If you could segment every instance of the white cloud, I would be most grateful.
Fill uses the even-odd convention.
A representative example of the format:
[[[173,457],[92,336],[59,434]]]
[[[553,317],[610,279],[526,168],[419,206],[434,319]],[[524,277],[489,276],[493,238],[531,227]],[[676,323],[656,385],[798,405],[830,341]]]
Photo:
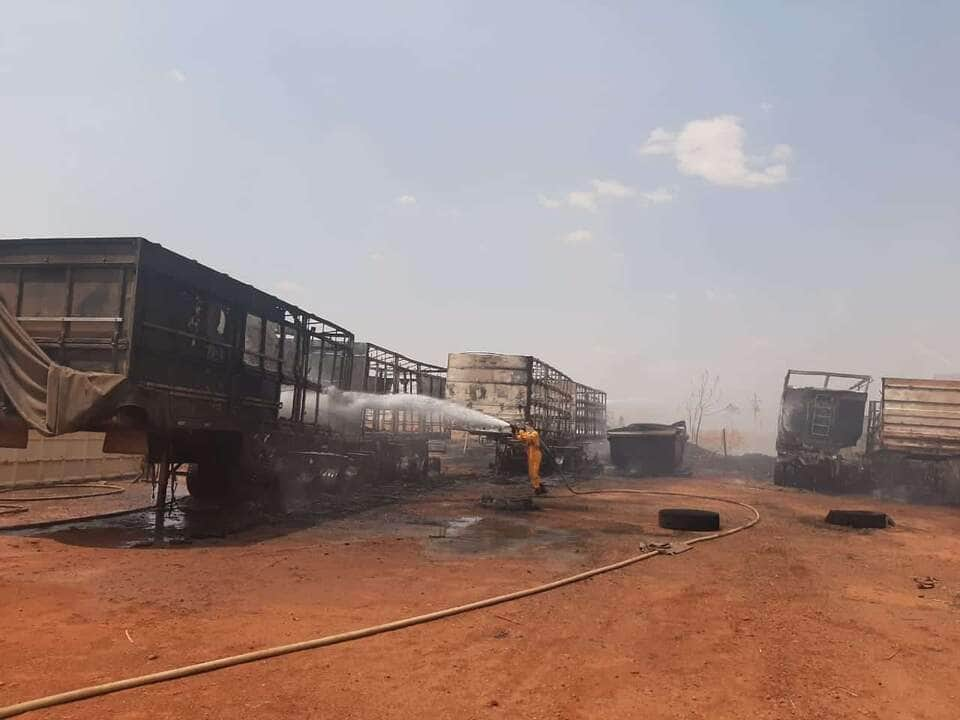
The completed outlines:
[[[183,83],[186,81],[186,77],[184,73],[177,68],[172,68],[166,71],[165,76],[170,80],[177,83]]]
[[[676,138],[676,134],[667,131],[662,128],[656,128],[650,134],[647,140],[639,150],[640,153],[646,155],[666,155],[674,153]]]
[[[621,199],[627,198],[637,194],[634,189],[623,184],[616,180],[608,180],[594,179],[591,182],[594,187],[594,192],[597,196]]]
[[[394,201],[396,205],[403,206],[413,206],[417,204],[417,200],[415,196],[407,194],[397,197]]]
[[[597,194],[591,191],[574,191],[567,194],[567,203],[572,207],[594,212],[598,211],[597,200]]]
[[[760,107],[763,112],[768,113],[774,108],[773,104],[767,101],[763,101],[765,102],[761,102]]]
[[[584,229],[580,229],[570,232],[563,236],[562,241],[565,245],[574,246],[583,245],[592,242],[593,238],[593,234],[590,230]]]
[[[676,199],[677,194],[675,190],[667,187],[662,187],[652,191],[644,192],[639,193],[640,198],[647,203],[656,205],[671,202]]]
[[[780,184],[788,179],[788,163],[793,155],[789,145],[777,144],[767,156],[747,156],[744,150],[745,133],[737,116],[725,115],[712,118],[688,122],[680,133],[672,133],[660,128],[654,129],[638,152],[643,155],[673,154],[678,168],[684,174],[701,177],[709,182],[723,186],[753,188]]]
[[[773,149],[770,155],[771,160],[785,163],[791,161],[793,154],[793,150],[789,145],[783,144],[777,144]]]
[[[589,180],[593,190],[578,190],[567,193],[561,201],[542,195],[538,195],[538,202],[542,207],[556,208],[564,204],[572,208],[583,210],[593,213],[598,212],[602,199],[611,201],[638,198],[644,204],[660,204],[672,201],[676,196],[675,190],[666,187],[662,187],[652,191],[642,192],[615,179],[595,179]]]
[[[382,253],[374,251],[368,254],[368,259],[374,262],[379,262],[384,261],[385,257]]]

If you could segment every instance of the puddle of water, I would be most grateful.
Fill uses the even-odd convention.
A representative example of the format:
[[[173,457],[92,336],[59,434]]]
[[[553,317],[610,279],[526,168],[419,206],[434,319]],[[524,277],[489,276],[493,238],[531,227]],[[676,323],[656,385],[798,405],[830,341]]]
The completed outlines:
[[[462,534],[471,527],[483,520],[483,518],[478,516],[465,516],[446,522],[443,537],[456,537]]]
[[[489,517],[467,516],[439,523],[440,532],[429,536],[436,541],[430,548],[440,552],[480,554],[509,551],[533,544],[565,545],[577,543],[577,535],[573,532],[539,527],[526,521],[495,516]]]
[[[155,512],[151,509],[116,516],[84,521],[66,521],[52,525],[36,528],[11,531],[10,535],[49,538],[76,545],[103,547],[126,548],[153,546]],[[176,507],[168,511],[164,519],[164,539],[170,545],[187,544],[192,540],[221,538],[250,525],[251,519],[239,517],[233,514]]]

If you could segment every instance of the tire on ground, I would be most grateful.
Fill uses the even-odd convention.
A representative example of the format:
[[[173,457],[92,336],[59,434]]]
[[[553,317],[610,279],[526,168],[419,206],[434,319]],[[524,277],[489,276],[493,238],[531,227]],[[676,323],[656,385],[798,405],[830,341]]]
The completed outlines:
[[[886,528],[894,524],[892,519],[885,512],[861,510],[839,510],[835,509],[829,511],[825,519],[826,523],[857,528]]]
[[[675,508],[660,509],[658,516],[659,526],[666,529],[696,531],[715,531],[720,529],[720,517],[718,512],[698,509]]]

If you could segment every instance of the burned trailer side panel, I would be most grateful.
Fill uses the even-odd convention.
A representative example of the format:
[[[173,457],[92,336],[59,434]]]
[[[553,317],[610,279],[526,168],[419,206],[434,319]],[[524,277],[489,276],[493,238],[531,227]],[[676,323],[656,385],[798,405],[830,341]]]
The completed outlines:
[[[960,380],[907,379],[903,378],[883,378],[879,413],[877,450],[901,453],[916,458],[946,458],[960,456]]]
[[[448,369],[446,387],[446,399],[514,424],[522,424],[528,420],[529,394],[532,381],[529,372],[530,359],[526,356],[483,353],[451,353],[448,357]]]

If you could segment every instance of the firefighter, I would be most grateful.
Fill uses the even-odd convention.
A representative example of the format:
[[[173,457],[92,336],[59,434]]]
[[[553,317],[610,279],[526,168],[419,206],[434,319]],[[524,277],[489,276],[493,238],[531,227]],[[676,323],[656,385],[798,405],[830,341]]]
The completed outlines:
[[[542,453],[539,433],[532,426],[528,425],[525,428],[515,428],[515,438],[526,446],[528,465],[528,476],[535,495],[541,495],[546,494],[546,489],[542,484],[540,477],[540,467],[542,459]]]

